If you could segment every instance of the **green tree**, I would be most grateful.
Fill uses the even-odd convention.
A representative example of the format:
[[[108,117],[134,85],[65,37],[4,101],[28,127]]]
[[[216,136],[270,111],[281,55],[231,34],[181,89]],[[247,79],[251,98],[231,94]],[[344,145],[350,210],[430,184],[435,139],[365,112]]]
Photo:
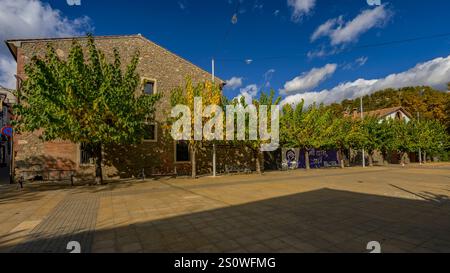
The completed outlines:
[[[448,147],[449,137],[443,124],[435,120],[424,120],[422,121],[414,120],[409,123],[410,141],[410,152],[416,152],[420,149],[422,150],[426,160],[426,154],[433,155],[442,155]]]
[[[135,53],[131,61],[123,72],[119,51],[114,49],[113,63],[108,62],[104,54],[97,48],[93,37],[89,36],[86,49],[88,53],[86,59],[83,48],[77,40],[73,41],[67,60],[58,57],[53,47],[49,44],[45,58],[33,57],[30,64],[26,65],[25,70],[27,77],[20,92],[20,98],[22,103],[14,108],[15,114],[19,117],[17,121],[17,129],[22,132],[30,132],[41,130],[41,138],[46,141],[59,139],[79,143],[83,143],[92,148],[95,155],[95,175],[98,182],[102,183],[102,148],[106,145],[127,144],[140,142],[143,138],[145,127],[145,122],[153,117],[154,106],[160,96],[136,95],[136,91],[140,85],[140,79],[136,71],[139,53]]]
[[[391,151],[397,151],[401,159],[401,165],[405,164],[406,153],[412,151],[413,149],[411,145],[412,141],[411,140],[411,135],[409,132],[408,128],[410,125],[406,122],[407,121],[394,119],[391,122],[392,129],[394,137],[392,140],[393,146],[394,149]]]
[[[310,105],[306,111],[304,109],[304,100],[293,108],[290,104],[283,107],[282,130],[281,136],[284,143],[296,147],[298,147],[304,151],[305,162],[307,171],[310,167],[309,152],[314,148],[321,148],[329,145],[329,131],[331,116],[331,111],[322,106],[318,106],[315,104]]]
[[[369,116],[364,119],[361,124],[361,129],[363,133],[364,137],[363,144],[363,148],[367,151],[368,155],[369,162],[369,166],[373,167],[373,159],[374,153],[378,150],[380,150],[383,145],[382,140],[383,142],[383,134],[390,128],[383,128],[383,124],[378,118]]]
[[[339,117],[333,119],[328,131],[328,143],[326,146],[337,150],[340,160],[340,166],[343,170],[345,167],[344,151],[348,150],[351,147],[357,146],[355,142],[359,143],[360,141],[358,140],[360,137],[359,133],[360,127],[358,122],[349,117],[345,116],[341,117],[337,116]]]
[[[253,99],[252,104],[255,106],[258,120],[256,124],[259,124],[261,115],[267,115],[268,129],[270,134],[271,122],[272,118],[271,114],[271,105],[279,105],[281,101],[281,97],[275,97],[275,91],[271,89],[269,95],[262,91],[258,99]],[[261,146],[264,144],[268,144],[268,141],[262,140],[260,134],[256,140],[251,140],[247,138],[245,141],[234,141],[236,145],[242,145],[251,150],[256,164],[256,172],[261,175],[262,172],[262,166],[264,166],[264,162],[263,154],[261,151]],[[231,102],[235,106],[240,105],[245,108],[248,106],[246,102],[244,96],[239,99],[241,100],[235,99]],[[250,125],[249,121],[250,115],[246,113],[245,118],[245,135],[247,136],[251,135],[249,133]],[[261,113],[260,109],[261,104],[267,106],[267,113]]]

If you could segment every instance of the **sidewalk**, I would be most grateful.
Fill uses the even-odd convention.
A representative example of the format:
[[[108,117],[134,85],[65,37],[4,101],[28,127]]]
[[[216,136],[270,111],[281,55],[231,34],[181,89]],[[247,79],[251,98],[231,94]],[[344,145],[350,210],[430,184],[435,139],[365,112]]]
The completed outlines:
[[[66,252],[67,242],[74,240],[80,242],[83,252],[304,252],[365,252],[368,241],[377,241],[381,243],[383,252],[450,252],[450,178],[446,169],[437,169],[376,167],[367,169],[360,168],[302,171],[274,172],[263,175],[241,175],[196,179],[164,179],[116,183],[104,186],[87,186],[75,187],[46,184],[39,186],[26,186],[23,191],[10,187],[0,188],[0,252]]]

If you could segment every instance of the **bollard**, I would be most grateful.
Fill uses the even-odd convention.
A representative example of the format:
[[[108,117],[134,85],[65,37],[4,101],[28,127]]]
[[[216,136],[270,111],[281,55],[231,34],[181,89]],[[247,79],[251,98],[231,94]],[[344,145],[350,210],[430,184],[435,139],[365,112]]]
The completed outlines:
[[[23,189],[24,176],[22,175],[19,180],[20,188]]]

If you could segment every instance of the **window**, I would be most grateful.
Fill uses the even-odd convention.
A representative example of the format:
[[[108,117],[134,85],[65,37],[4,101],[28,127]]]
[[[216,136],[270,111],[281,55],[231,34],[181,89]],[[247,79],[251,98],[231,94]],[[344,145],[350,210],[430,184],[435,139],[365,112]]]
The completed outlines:
[[[180,141],[176,143],[175,152],[175,161],[178,162],[189,162],[190,160],[190,156],[189,145],[187,141]]]
[[[157,140],[157,127],[155,123],[147,123],[144,128],[145,129],[144,134],[144,141],[149,142],[156,142]]]
[[[83,165],[87,165],[94,164],[95,160],[94,154],[94,150],[92,145],[82,143],[81,145],[80,143],[80,164]]]
[[[155,90],[155,81],[153,80],[144,80],[144,94],[147,95],[154,95],[156,93]]]

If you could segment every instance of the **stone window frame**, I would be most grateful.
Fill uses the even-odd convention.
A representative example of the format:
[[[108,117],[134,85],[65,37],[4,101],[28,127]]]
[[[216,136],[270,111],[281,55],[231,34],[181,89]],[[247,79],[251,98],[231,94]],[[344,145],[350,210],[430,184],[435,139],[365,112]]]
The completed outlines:
[[[177,143],[180,141],[175,141],[173,142],[174,144],[174,163],[177,164],[186,164],[191,163],[191,160],[187,161],[177,161]],[[190,160],[191,158],[191,152],[190,147],[188,144],[189,158]],[[187,140],[186,142],[188,142]]]
[[[148,95],[146,94],[145,93],[145,84],[148,82],[152,82],[153,84],[153,95],[159,94],[158,93],[158,85],[157,80],[153,78],[143,77],[141,79],[141,89],[142,95]]]
[[[143,139],[143,143],[154,143],[158,142],[158,123],[155,121],[147,122],[147,121],[143,123],[146,125],[154,125],[155,127],[155,139],[152,140],[148,139]]]

